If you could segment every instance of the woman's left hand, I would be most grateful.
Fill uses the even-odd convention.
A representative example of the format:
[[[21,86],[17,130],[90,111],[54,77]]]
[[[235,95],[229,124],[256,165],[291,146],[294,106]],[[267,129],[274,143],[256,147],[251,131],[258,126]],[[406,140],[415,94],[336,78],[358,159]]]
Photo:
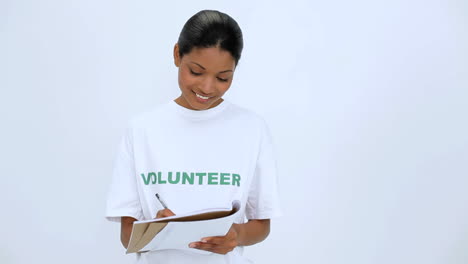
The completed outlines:
[[[228,232],[225,236],[220,236],[206,237],[201,239],[201,241],[189,243],[189,247],[195,248],[212,252],[220,254],[226,254],[231,251],[238,246],[238,242],[237,238],[238,236],[238,232],[235,228],[233,224]]]

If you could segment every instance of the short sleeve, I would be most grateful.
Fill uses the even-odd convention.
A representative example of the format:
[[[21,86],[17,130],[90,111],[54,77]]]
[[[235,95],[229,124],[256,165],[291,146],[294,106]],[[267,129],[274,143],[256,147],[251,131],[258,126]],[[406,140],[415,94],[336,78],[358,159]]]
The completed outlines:
[[[108,191],[106,210],[106,219],[115,222],[120,222],[122,216],[127,216],[132,217],[138,220],[142,219],[143,214],[138,192],[137,187],[135,165],[133,151],[132,132],[132,128],[128,125],[123,136],[121,137],[117,152],[114,158],[112,176],[110,187]]]
[[[261,129],[261,133],[258,157],[257,158],[255,171],[248,194],[246,209],[246,215],[247,219],[269,219],[283,215],[280,205],[278,182],[277,167],[275,152],[273,141],[270,131],[265,121],[262,118]]]

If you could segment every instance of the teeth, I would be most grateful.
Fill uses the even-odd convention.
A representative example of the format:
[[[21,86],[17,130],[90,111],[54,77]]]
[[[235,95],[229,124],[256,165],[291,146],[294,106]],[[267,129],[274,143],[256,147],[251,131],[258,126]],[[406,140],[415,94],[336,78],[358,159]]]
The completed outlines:
[[[196,93],[197,97],[199,97],[206,100],[210,98],[209,97],[205,97],[200,95]]]

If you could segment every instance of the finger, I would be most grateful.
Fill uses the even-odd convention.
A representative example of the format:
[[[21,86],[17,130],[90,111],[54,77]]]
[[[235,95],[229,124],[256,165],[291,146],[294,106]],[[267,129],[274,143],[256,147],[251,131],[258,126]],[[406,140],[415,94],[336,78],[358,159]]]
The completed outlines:
[[[208,243],[194,242],[189,244],[189,247],[207,251],[220,254],[225,254],[233,250],[233,247],[227,247],[224,245],[220,245]]]
[[[200,241],[204,243],[216,244],[221,245],[225,243],[226,242],[226,238],[223,236],[215,236],[213,237],[206,237],[201,239]]]
[[[174,213],[169,209],[167,208],[163,210],[165,214],[165,217],[169,216],[173,216],[176,214]]]
[[[237,240],[233,238],[222,237],[216,236],[218,237],[209,237],[203,238],[200,242],[196,242],[198,246],[198,244],[202,245],[206,244],[208,245],[212,245],[212,248],[233,248],[237,246],[238,246],[238,244]]]
[[[225,236],[219,236],[205,237],[200,240],[202,242],[206,242],[216,244],[222,244],[227,242],[225,241],[236,240],[237,242],[237,233],[236,231],[231,229]]]
[[[189,244],[189,247],[195,248],[203,250],[205,250],[213,252],[217,249],[221,246],[215,244],[209,243],[198,242],[194,242]]]
[[[157,213],[156,218],[160,218],[165,217],[172,216],[176,215],[169,209],[162,209],[164,210],[159,210]]]

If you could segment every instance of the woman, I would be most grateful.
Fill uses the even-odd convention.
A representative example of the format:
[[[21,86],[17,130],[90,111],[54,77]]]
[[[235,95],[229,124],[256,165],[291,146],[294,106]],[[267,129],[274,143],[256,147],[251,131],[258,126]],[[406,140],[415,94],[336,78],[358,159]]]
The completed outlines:
[[[222,98],[231,85],[243,47],[242,32],[235,20],[226,14],[212,10],[203,10],[191,17],[184,26],[174,49],[174,62],[178,69],[178,82],[181,93],[179,97],[132,118],[120,143],[119,150],[115,159],[113,177],[108,199],[106,215],[107,219],[121,223],[121,241],[124,247],[128,245],[133,221],[163,217],[208,208],[225,207],[235,200],[241,201],[241,210],[226,236],[200,238],[186,246],[217,254],[197,254],[190,251],[178,250],[155,251],[137,254],[137,263],[244,263],[249,261],[242,255],[243,247],[263,241],[270,233],[270,219],[280,215],[275,157],[270,132],[263,118],[251,111],[238,106]],[[163,197],[169,208],[165,210],[155,198],[155,192]]]

